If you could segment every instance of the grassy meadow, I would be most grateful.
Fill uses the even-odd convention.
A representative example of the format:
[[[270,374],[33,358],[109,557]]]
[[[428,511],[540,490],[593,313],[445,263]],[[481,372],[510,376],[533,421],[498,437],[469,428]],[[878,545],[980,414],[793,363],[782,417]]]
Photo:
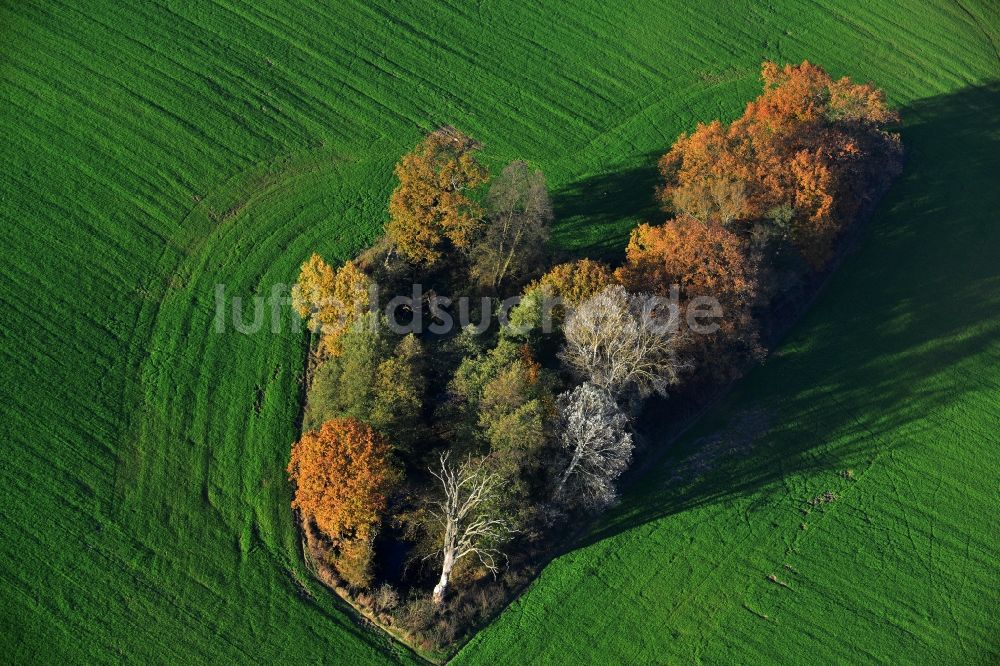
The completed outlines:
[[[780,1],[773,3],[475,3],[197,3],[17,2],[0,6],[0,239],[0,435],[5,443],[0,475],[0,652],[11,662],[411,663],[420,658],[357,620],[306,572],[294,530],[284,469],[296,431],[303,334],[289,327],[250,335],[214,330],[216,284],[247,301],[291,280],[312,250],[342,261],[372,241],[386,220],[393,164],[427,129],[451,122],[485,143],[484,157],[494,170],[518,156],[545,171],[556,202],[557,242],[569,251],[616,256],[637,219],[659,220],[652,196],[656,157],[699,120],[735,117],[758,91],[761,60],[819,62],[835,75],[876,82],[902,112],[907,168],[826,290],[773,356],[675,445],[664,446],[583,545],[557,558],[523,596],[458,654],[458,663],[996,662],[1000,566],[997,476],[1000,471],[1000,192],[1000,9],[990,3]]]

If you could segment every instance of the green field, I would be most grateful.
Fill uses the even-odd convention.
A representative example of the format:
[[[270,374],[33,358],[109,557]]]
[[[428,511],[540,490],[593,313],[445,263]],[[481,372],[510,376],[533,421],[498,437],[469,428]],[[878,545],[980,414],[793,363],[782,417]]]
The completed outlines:
[[[343,260],[373,240],[384,222],[394,162],[430,128],[452,122],[482,141],[491,167],[521,156],[545,171],[555,196],[559,244],[574,250],[615,253],[638,218],[653,214],[654,162],[680,132],[712,117],[734,118],[757,92],[760,60],[818,62],[835,75],[877,82],[901,111],[908,164],[861,240],[809,314],[768,361],[642,476],[584,546],[555,560],[526,594],[459,654],[459,662],[998,662],[1000,451],[1000,191],[1000,9],[992,2],[780,2],[767,7],[749,3],[528,6],[437,4],[162,3],[128,11],[111,2],[5,3],[0,11],[0,233],[4,252],[0,285],[0,411],[5,454],[0,470],[1,652],[8,662],[368,662],[416,660],[407,650],[358,623],[303,569],[283,471],[296,428],[302,333],[214,334],[214,285],[247,299],[293,277],[312,250]],[[812,508],[808,500],[830,491],[838,499]]]

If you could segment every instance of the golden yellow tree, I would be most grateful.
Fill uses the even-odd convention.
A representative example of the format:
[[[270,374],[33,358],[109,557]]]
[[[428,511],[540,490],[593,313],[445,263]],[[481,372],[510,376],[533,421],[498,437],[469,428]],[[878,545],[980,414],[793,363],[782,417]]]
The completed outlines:
[[[457,248],[465,248],[470,244],[481,221],[482,211],[480,206],[468,196],[468,191],[488,181],[488,172],[473,156],[481,145],[454,127],[443,127],[430,134],[413,152],[404,156],[394,169],[400,182],[390,198],[390,221],[385,232],[402,256],[411,261],[432,265],[440,260],[447,241]]]
[[[318,309],[314,310],[317,305],[329,299],[333,294],[335,278],[335,272],[327,262],[317,253],[313,253],[309,259],[302,264],[297,283],[293,287],[291,292],[293,308],[297,311],[300,317],[307,320],[308,326],[314,330],[319,330],[320,322],[316,316]]]
[[[604,263],[586,258],[557,265],[526,290],[528,291],[537,286],[546,286],[551,288],[567,305],[574,306],[603,290],[607,286],[615,282],[615,278],[609,267]]]
[[[323,356],[339,356],[341,352],[341,337],[370,306],[370,279],[352,262],[347,262],[335,272],[318,254],[313,254],[311,258],[302,265],[298,281],[292,290],[292,304],[301,317],[305,318],[310,329],[321,334],[319,349]]]

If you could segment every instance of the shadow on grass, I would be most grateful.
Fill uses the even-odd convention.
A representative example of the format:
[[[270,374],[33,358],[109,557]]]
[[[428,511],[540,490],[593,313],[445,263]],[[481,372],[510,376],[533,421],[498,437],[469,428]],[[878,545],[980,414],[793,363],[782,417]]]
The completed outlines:
[[[878,455],[920,436],[924,417],[961,399],[966,392],[985,388],[954,368],[996,345],[1000,332],[1000,227],[996,217],[1000,196],[995,180],[1000,170],[1000,83],[993,83],[919,101],[902,110],[905,126],[901,131],[908,156],[906,170],[880,205],[855,256],[848,257],[816,303],[780,349],[675,444],[654,435],[644,456],[654,458],[630,479],[623,499],[578,546],[589,544],[662,517],[707,504],[754,495],[788,494],[785,479],[800,472],[839,471],[849,466],[870,464]],[[649,410],[643,428],[646,433],[668,433],[672,422],[668,401]],[[586,181],[576,188],[578,199],[564,194],[563,210],[581,210],[594,183]],[[619,183],[616,197],[628,198],[630,179],[644,176],[625,171],[619,179],[604,177],[606,183]],[[598,209],[598,222],[613,217],[610,206]]]
[[[630,231],[639,221],[660,222],[665,216],[655,198],[655,188],[659,180],[656,164],[659,154],[649,153],[638,157],[634,163],[605,173],[587,176],[553,193],[554,212],[559,222],[554,232],[555,245],[570,248],[572,253],[613,261],[621,258]]]

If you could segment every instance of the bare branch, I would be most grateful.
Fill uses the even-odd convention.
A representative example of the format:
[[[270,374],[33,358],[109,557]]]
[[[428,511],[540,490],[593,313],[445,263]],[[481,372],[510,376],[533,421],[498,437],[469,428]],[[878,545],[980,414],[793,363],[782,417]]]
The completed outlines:
[[[485,459],[468,458],[457,467],[449,464],[449,451],[440,455],[440,471],[430,470],[431,474],[441,483],[444,499],[432,503],[438,510],[430,512],[443,528],[441,555],[443,560],[441,577],[434,590],[434,599],[439,603],[443,600],[453,567],[457,561],[469,554],[476,554],[482,564],[495,575],[498,570],[496,562],[502,555],[496,546],[508,539],[513,530],[507,519],[493,515],[488,509],[499,493],[501,478],[488,470],[484,463]]]
[[[648,294],[631,294],[619,285],[612,285],[583,302],[567,319],[565,327],[566,345],[559,355],[575,373],[616,397],[633,392],[643,399],[653,393],[665,395],[668,386],[675,383],[683,366],[676,354],[678,336],[671,320],[658,310],[659,301]]]
[[[567,456],[565,468],[555,489],[555,498],[565,504],[579,503],[588,508],[599,509],[612,503],[617,497],[613,483],[627,468],[630,462],[633,446],[631,435],[627,432],[628,420],[608,392],[592,383],[586,383],[559,396],[557,401],[560,415],[560,442]]]

